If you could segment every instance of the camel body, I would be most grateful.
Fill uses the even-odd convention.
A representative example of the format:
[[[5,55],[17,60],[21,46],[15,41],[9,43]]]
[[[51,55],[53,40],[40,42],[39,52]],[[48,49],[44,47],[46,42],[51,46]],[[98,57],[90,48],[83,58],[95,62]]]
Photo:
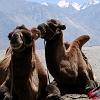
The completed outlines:
[[[42,64],[41,63],[39,60],[39,59],[35,52],[35,43],[34,38],[32,39],[30,34],[35,34],[36,32],[31,33],[29,30],[25,29],[24,30],[26,31],[23,31],[23,27],[22,26],[20,28],[18,28],[18,33],[14,30],[15,31],[11,33],[11,39],[10,38],[11,47],[11,51],[12,52],[8,53],[12,55],[8,58],[11,59],[8,67],[8,71],[6,79],[2,85],[1,84],[0,91],[0,98],[4,99],[8,99],[12,98],[12,100],[42,100],[42,98],[45,94],[45,89],[47,85],[47,76]],[[24,42],[23,46],[22,44],[20,48],[16,47],[15,42],[11,40],[12,38],[17,39],[16,36],[18,37],[19,34],[22,34],[23,36],[22,38],[25,39],[30,39],[26,41],[27,45],[26,46]],[[23,35],[27,36],[28,37],[23,37],[25,36]],[[17,44],[20,42],[23,43],[19,41]],[[14,45],[12,45],[13,43],[14,42]],[[34,29],[35,31],[37,30],[35,29]],[[22,29],[20,29],[21,28],[22,27]],[[15,38],[14,36],[15,34]],[[20,33],[19,31],[20,30]],[[19,49],[16,49],[17,48]]]
[[[68,92],[79,93],[87,93],[87,90],[95,88],[97,84],[96,83],[94,79],[93,72],[91,66],[88,61],[87,57],[85,55],[82,51],[82,46],[91,38],[87,35],[83,35],[74,40],[71,44],[65,43],[63,41],[63,34],[62,30],[63,30],[66,28],[64,24],[63,26],[58,20],[52,19],[50,20],[49,20],[45,23],[38,25],[38,28],[41,32],[41,38],[42,38],[46,41],[45,50],[45,55],[47,67],[50,73],[54,78],[54,82],[52,82],[50,86],[55,85],[59,88],[61,92],[68,93]],[[51,94],[55,93],[55,91],[50,91]]]

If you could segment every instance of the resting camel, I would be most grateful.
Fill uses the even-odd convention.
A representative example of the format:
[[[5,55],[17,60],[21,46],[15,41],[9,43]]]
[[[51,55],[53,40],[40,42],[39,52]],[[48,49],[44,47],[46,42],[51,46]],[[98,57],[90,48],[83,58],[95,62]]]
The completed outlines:
[[[45,40],[46,44],[45,45],[45,55],[47,67],[50,73],[54,78],[54,80],[48,88],[48,93],[47,100],[59,100],[58,97],[66,93],[84,93],[88,93],[86,92],[92,89],[97,85],[94,79],[94,78],[91,66],[88,62],[87,58],[86,57],[82,51],[81,49],[82,47],[90,38],[88,35],[83,35],[76,39],[70,44],[64,44],[63,39],[63,34],[62,30],[65,30],[66,28],[66,26],[61,24],[61,22],[57,20],[53,19],[49,20],[45,23],[38,25],[38,28],[41,32],[41,38]],[[53,88],[54,85],[54,90]]]
[[[44,100],[43,98],[45,95],[45,89],[47,85],[47,76],[42,64],[41,63],[38,58],[38,57],[35,52],[35,39],[36,39],[40,36],[39,32],[40,33],[38,29],[34,28],[32,31],[32,32],[26,28],[26,27],[22,25],[23,26],[19,26],[14,29],[13,32],[9,33],[8,37],[10,41],[11,51],[10,50],[11,55],[11,58],[8,69],[8,74],[6,79],[2,85],[1,84],[0,91],[0,99],[3,100],[37,100]]]

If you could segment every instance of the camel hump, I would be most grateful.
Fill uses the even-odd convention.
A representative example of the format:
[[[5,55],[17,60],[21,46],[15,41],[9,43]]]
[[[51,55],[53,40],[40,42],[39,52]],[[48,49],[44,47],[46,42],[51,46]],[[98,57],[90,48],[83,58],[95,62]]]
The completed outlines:
[[[88,35],[84,35],[80,36],[73,41],[72,46],[77,46],[81,49],[84,44],[90,39],[90,36]]]

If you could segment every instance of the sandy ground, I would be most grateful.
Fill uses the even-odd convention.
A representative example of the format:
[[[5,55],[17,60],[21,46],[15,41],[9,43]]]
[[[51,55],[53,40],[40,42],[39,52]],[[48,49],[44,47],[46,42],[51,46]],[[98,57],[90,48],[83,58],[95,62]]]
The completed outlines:
[[[95,75],[97,81],[98,80],[100,83],[100,46],[95,46],[93,47],[87,47],[83,48],[83,51],[86,55],[89,61],[92,66],[93,71]]]
[[[98,80],[100,83],[100,46],[94,46],[90,47],[83,47],[83,51],[86,55],[89,61],[92,66],[94,74],[95,74],[96,80]],[[63,100],[88,100],[87,96],[86,95],[72,94],[67,95],[67,94],[61,98],[65,99]],[[44,53],[45,55],[44,50],[37,50],[37,53],[40,59],[43,64],[43,66],[44,64],[46,69],[45,59],[44,55]],[[0,61],[2,59],[5,52],[3,49],[1,52],[0,50]],[[53,78],[50,76],[51,80],[51,82]]]

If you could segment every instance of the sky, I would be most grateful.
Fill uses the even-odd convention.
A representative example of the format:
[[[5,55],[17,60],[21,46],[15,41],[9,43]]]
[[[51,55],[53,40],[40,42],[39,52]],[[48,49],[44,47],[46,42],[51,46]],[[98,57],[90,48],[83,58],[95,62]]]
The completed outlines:
[[[28,1],[41,2],[45,2],[56,3],[56,4],[60,1],[65,1],[76,2],[80,4],[83,4],[89,2],[87,1],[91,2],[100,1],[100,0],[26,0]]]
[[[55,3],[59,2],[59,0],[26,0],[28,1],[39,2],[46,2]]]

